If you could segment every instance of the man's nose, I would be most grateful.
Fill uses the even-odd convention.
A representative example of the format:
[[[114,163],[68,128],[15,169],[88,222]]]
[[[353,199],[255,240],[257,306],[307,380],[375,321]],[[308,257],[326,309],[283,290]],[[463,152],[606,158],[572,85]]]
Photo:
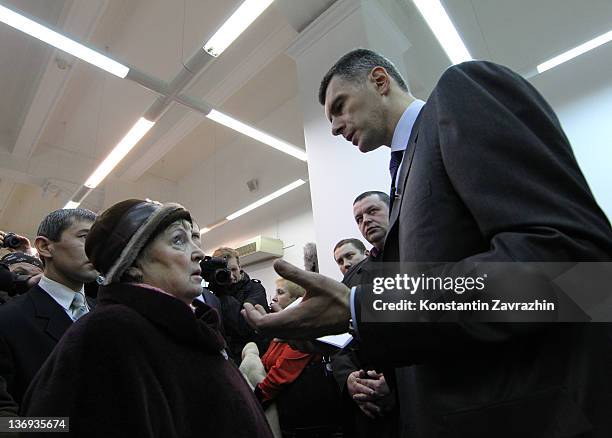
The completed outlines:
[[[336,136],[342,134],[344,130],[344,124],[343,124],[337,119],[333,119],[332,122],[332,135]]]

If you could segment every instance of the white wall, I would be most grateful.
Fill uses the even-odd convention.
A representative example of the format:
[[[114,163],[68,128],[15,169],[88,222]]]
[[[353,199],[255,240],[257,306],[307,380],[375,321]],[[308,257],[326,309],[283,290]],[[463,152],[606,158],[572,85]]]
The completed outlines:
[[[612,218],[612,79],[610,73],[610,61],[612,54],[612,44],[608,44],[534,78],[531,81],[541,92],[555,110],[571,143],[577,160],[597,201],[608,218]]]

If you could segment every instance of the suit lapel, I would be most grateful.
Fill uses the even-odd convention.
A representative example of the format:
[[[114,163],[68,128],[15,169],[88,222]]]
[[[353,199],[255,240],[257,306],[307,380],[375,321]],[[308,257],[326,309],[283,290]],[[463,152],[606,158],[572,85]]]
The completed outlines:
[[[72,323],[72,321],[61,306],[48,294],[41,288],[35,285],[28,293],[29,296],[33,303],[35,311],[35,317],[46,322],[45,332],[58,342],[59,340]]]
[[[407,148],[408,154],[404,154],[400,169],[400,172],[396,179],[396,187],[394,196],[394,200],[391,213],[390,214],[390,229],[394,225],[398,218],[401,207],[401,201],[402,199],[406,181],[409,174],[413,158],[417,145],[419,127],[421,115],[423,111],[421,111],[415,121],[408,143]]]

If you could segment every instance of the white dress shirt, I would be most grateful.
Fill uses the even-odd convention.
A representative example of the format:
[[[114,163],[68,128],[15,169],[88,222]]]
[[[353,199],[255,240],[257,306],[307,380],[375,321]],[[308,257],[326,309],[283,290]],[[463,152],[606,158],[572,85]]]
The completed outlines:
[[[80,290],[76,292],[64,285],[48,278],[43,275],[38,285],[40,287],[54,299],[64,310],[69,317],[74,320],[70,307],[76,293],[80,293],[84,295],[84,286],[82,286]],[[86,299],[85,304],[89,310],[90,310]]]

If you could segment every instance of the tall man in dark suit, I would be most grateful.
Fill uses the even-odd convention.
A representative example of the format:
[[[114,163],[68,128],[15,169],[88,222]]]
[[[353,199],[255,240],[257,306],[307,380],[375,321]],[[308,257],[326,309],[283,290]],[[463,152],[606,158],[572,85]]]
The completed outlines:
[[[391,159],[394,199],[383,257],[388,262],[552,262],[609,262],[612,258],[612,234],[609,222],[593,198],[555,114],[538,92],[524,79],[504,67],[486,62],[470,62],[454,66],[445,71],[426,103],[419,108],[396,69],[388,60],[369,50],[358,49],[342,57],[325,76],[319,94],[335,135],[342,135],[365,153],[384,145],[404,144],[403,159]],[[475,437],[611,437],[612,369],[612,345],[605,326],[594,324],[551,324],[423,323],[369,323],[360,319],[366,287],[351,290],[329,278],[297,270],[284,262],[276,262],[277,272],[307,289],[307,297],[301,305],[280,314],[266,315],[259,309],[245,305],[245,314],[256,328],[281,337],[309,337],[346,330],[345,323],[352,316],[364,352],[373,363],[398,366],[411,365],[405,374],[397,377],[405,436],[420,437],[464,436]],[[509,282],[501,286],[520,295],[525,290]]]
[[[48,214],[40,224],[35,241],[37,251],[44,264],[44,272],[40,282],[26,293],[15,298],[0,308],[0,375],[6,382],[8,392],[17,408],[29,384],[62,335],[73,322],[92,308],[94,303],[85,297],[83,284],[95,280],[97,273],[85,255],[84,246],[85,238],[95,219],[94,213],[84,209],[61,209]]]

